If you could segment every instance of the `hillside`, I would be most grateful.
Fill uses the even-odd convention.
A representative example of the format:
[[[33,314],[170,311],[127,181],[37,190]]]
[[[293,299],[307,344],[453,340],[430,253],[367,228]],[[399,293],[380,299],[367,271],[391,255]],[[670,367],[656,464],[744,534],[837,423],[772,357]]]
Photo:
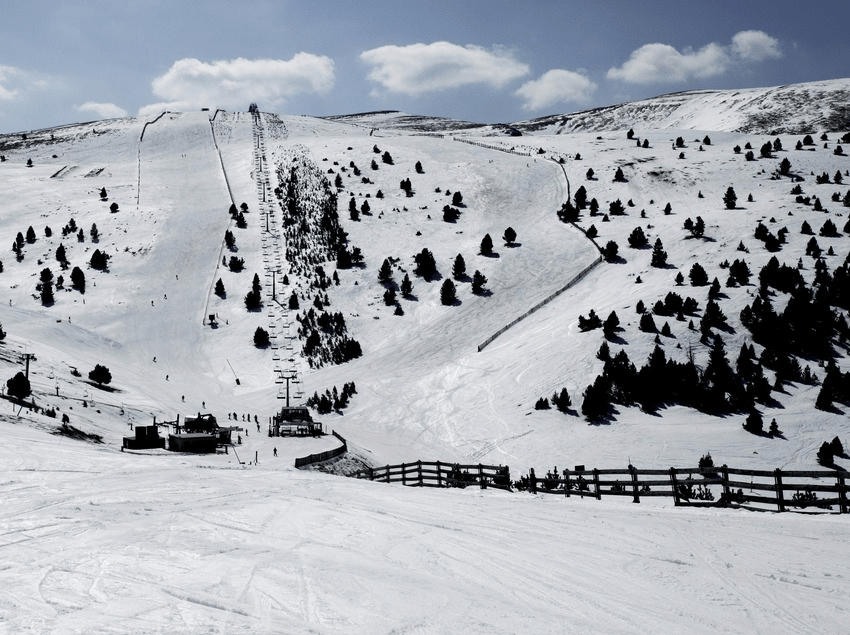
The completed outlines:
[[[524,133],[561,134],[635,128],[662,129],[703,130],[757,134],[805,134],[817,131],[844,132],[850,127],[850,112],[847,105],[850,98],[850,80],[843,79],[772,87],[732,90],[709,90],[674,93],[643,100],[562,115],[555,115],[513,124]]]
[[[739,316],[759,295],[758,272],[774,257],[799,272],[808,287],[845,266],[850,158],[836,151],[845,132],[846,80],[768,90],[690,93],[515,127],[534,134],[518,138],[437,118],[383,112],[328,118],[233,112],[164,113],[154,120],[119,119],[0,137],[0,233],[10,246],[21,233],[21,258],[9,250],[0,269],[0,379],[12,378],[28,355],[36,412],[8,402],[0,420],[5,509],[0,519],[10,564],[3,571],[15,593],[0,602],[0,615],[18,631],[362,631],[641,632],[648,630],[794,632],[839,625],[848,588],[834,556],[847,540],[844,516],[763,515],[723,509],[681,510],[666,502],[576,501],[488,491],[417,491],[293,469],[292,458],[336,447],[334,437],[295,440],[266,437],[267,418],[283,404],[279,375],[295,375],[294,401],[355,381],[357,392],[344,410],[314,416],[346,437],[357,461],[379,465],[422,459],[506,464],[516,479],[531,467],[690,467],[709,451],[717,464],[754,469],[815,469],[819,445],[837,436],[848,444],[847,402],[814,408],[830,356],[841,373],[850,371],[840,327],[828,335],[829,355],[794,355],[818,377],[817,384],[784,379],[765,365],[771,396],[754,404],[766,424],[775,418],[782,435],[754,435],[741,428],[747,413],[732,407],[713,412],[668,400],[653,410],[615,401],[604,417],[590,422],[581,413],[583,392],[603,371],[601,329],[581,332],[579,316],[618,314],[619,327],[607,345],[642,367],[658,343],[667,358],[706,371],[715,334],[721,336],[732,368],[743,344],[765,351]],[[246,428],[233,453],[210,456],[120,453],[121,438],[132,427],[202,412]],[[639,329],[638,301],[653,308],[671,292],[695,298],[700,308],[682,320],[653,313],[660,335]],[[721,283],[717,301],[728,322],[700,335],[710,287],[688,283],[695,262]],[[562,222],[557,213],[582,185],[601,212],[581,211],[575,225]],[[467,273],[456,278],[457,301],[446,307],[439,298],[459,253]],[[571,411],[535,410],[535,402],[565,388],[572,399]],[[748,283],[727,286],[727,265],[745,259],[752,275]],[[438,273],[427,280],[413,273],[423,248],[433,253]],[[84,433],[102,436],[102,445],[63,436],[61,416]],[[786,239],[775,252],[754,236],[758,224]],[[257,273],[263,308],[249,312],[244,301]],[[105,388],[86,378],[97,363],[109,367],[113,379]],[[792,303],[791,294],[771,287],[767,292],[777,313]],[[338,266],[339,247],[362,253],[362,266]],[[406,273],[414,289],[387,306],[384,291],[399,288]],[[258,326],[270,332],[273,347],[256,348],[252,338]],[[649,264],[656,238],[668,254],[665,266]],[[614,240],[619,256],[599,263],[599,249]],[[475,270],[487,277],[485,294],[471,293]],[[104,271],[90,266],[95,249],[110,256]],[[695,237],[683,225],[700,216],[706,227]],[[85,274],[85,292],[70,283],[74,266]],[[636,226],[648,238],[646,246],[628,246]],[[386,258],[393,281],[382,285],[376,276]],[[245,202],[244,228],[227,211]],[[493,238],[494,254],[479,254],[485,233]],[[53,301],[40,295],[50,268]],[[739,198],[731,210],[722,199],[731,186]],[[823,252],[819,259],[806,253],[814,236]],[[537,306],[536,310],[480,349],[495,334]],[[446,204],[460,212],[453,223],[442,219]],[[794,149],[805,132],[813,132],[813,144]],[[509,226],[517,232],[514,243],[501,238]],[[827,219],[838,231],[818,235]],[[830,308],[846,321],[846,305]],[[319,327],[324,312],[335,329]],[[69,265],[56,259],[61,244]]]

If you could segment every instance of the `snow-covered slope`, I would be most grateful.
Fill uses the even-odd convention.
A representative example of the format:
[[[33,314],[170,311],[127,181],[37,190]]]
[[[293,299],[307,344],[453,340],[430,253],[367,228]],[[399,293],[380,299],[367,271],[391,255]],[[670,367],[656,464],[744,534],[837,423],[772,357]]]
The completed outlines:
[[[826,130],[832,132],[846,131],[850,125],[850,79],[832,80],[765,88],[691,91],[670,94],[628,103],[561,115],[555,115],[513,124],[524,133],[551,134],[613,130],[626,130],[630,128],[659,129],[682,129],[742,132],[757,134],[803,134]]]
[[[84,432],[103,435],[103,446],[58,436],[59,420],[7,404],[0,418],[5,562],[1,575],[16,592],[0,601],[1,620],[13,631],[300,631],[611,632],[673,631],[795,632],[840,626],[848,584],[835,564],[845,545],[846,519],[674,509],[666,504],[551,499],[493,492],[422,492],[291,469],[293,457],[334,448],[334,438],[294,440],[266,437],[266,420],[281,403],[276,370],[296,370],[305,396],[353,381],[358,389],[345,412],[318,417],[345,436],[361,460],[381,464],[423,459],[508,464],[515,479],[530,466],[690,467],[708,450],[718,463],[747,468],[814,468],[819,444],[850,431],[845,413],[814,410],[817,386],[788,384],[761,413],[779,422],[781,439],[742,431],[740,414],[714,417],[676,406],[651,414],[620,406],[606,425],[590,425],[577,414],[533,410],[534,401],[566,386],[578,410],[582,392],[600,371],[601,331],[578,332],[578,315],[619,313],[622,329],[611,345],[640,366],[654,346],[655,336],[638,330],[637,301],[653,306],[696,261],[724,283],[723,261],[744,257],[754,274],[771,256],[752,235],[757,222],[790,232],[778,258],[815,277],[800,224],[834,220],[841,235],[817,238],[832,269],[848,252],[845,208],[831,197],[847,184],[816,184],[813,174],[848,172],[848,157],[834,154],[837,134],[796,152],[797,136],[784,134],[774,158],[748,161],[732,147],[772,142],[777,137],[737,131],[757,100],[752,93],[724,115],[713,92],[680,104],[650,126],[602,118],[601,127],[632,128],[646,149],[620,131],[554,134],[539,130],[532,139],[480,138],[480,133],[427,123],[444,136],[417,136],[392,113],[329,119],[264,114],[258,131],[248,113],[166,113],[151,123],[127,118],[0,138],[0,234],[9,245],[32,225],[36,240],[0,259],[0,322],[8,335],[0,348],[0,380],[11,378],[28,352],[35,401]],[[339,281],[326,289],[330,311],[341,313],[364,355],[345,364],[311,368],[293,336],[318,291],[286,255],[281,210],[272,193],[293,164],[302,165],[306,191],[319,192],[318,175],[343,181],[337,197],[341,226],[364,255],[364,267],[336,270]],[[236,453],[204,457],[118,451],[131,426],[209,411],[246,429]],[[478,351],[490,336],[557,292],[598,257],[596,246],[555,214],[581,184],[605,211],[610,201],[632,202],[624,216],[584,216],[578,225],[620,245],[620,262],[595,266],[584,279]],[[750,336],[737,317],[757,290],[753,285],[724,289],[720,303],[732,329],[723,333],[731,361]],[[659,339],[668,357],[704,364],[709,352],[686,323],[670,318],[671,336]],[[443,307],[439,291],[457,255],[488,278],[488,295],[472,295],[469,277],[457,280],[459,303]],[[384,302],[376,271],[390,257],[396,284],[408,272],[415,288],[397,316]],[[664,243],[670,267],[649,267],[649,250],[629,249],[627,238],[636,226]],[[793,202],[791,178],[775,176],[780,159],[788,157],[806,195],[819,197],[827,212]],[[42,306],[36,286],[45,267],[66,278],[52,305]],[[413,256],[425,247],[434,253],[440,276],[430,282],[413,275]],[[264,310],[250,313],[242,302],[256,272],[263,286]],[[96,363],[110,367],[114,379],[106,391],[84,380]],[[267,328],[282,345],[277,352],[252,346],[255,328]],[[464,196],[457,223],[443,222],[442,211],[457,190]],[[682,223],[699,215],[707,222],[704,239],[688,239]],[[227,212],[232,202],[248,204],[247,228],[236,228]],[[110,255],[108,272],[87,266],[95,248]],[[74,265],[86,272],[85,295],[69,285]],[[721,198],[730,185],[738,192],[738,208],[726,211]],[[352,196],[358,208],[368,201],[371,212],[351,221],[347,207]],[[705,307],[706,287],[679,287]],[[495,255],[479,255],[480,240],[490,233]],[[63,272],[54,254],[63,244],[71,267]],[[802,105],[779,125],[812,116]],[[222,263],[244,257],[245,270],[235,273]],[[510,247],[500,238],[510,225],[519,237]],[[286,300],[295,290],[302,308],[291,311]],[[234,252],[223,244],[227,229],[235,234]],[[403,178],[412,181],[412,198],[399,187]],[[212,291],[219,278],[227,291],[222,298]],[[611,180],[619,166],[627,181]],[[72,217],[77,230],[62,235]]]

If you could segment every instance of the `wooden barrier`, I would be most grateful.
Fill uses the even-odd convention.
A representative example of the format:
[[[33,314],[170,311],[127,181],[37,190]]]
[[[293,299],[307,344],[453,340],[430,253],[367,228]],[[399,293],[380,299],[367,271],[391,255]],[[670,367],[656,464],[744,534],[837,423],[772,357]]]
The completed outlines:
[[[634,503],[639,503],[641,497],[665,496],[673,498],[675,506],[718,506],[777,511],[801,510],[814,511],[820,510],[850,513],[848,502],[848,486],[844,472],[821,470],[752,470],[724,467],[699,468],[639,469],[631,467],[626,469],[556,470],[547,473],[545,477],[538,477],[533,469],[516,484],[517,488],[535,493],[555,494],[565,496],[590,496],[600,500],[603,496],[631,496]]]
[[[311,464],[326,461],[339,456],[347,452],[347,441],[334,430],[332,433],[337,439],[341,441],[342,445],[334,449],[320,453],[309,455],[305,457],[296,457],[294,464],[297,469]]]
[[[482,490],[489,487],[511,491],[511,486],[509,467],[478,464],[466,465],[436,461],[420,461],[411,463],[364,469],[352,476],[358,478],[390,483],[400,483],[404,485],[422,487],[463,487],[478,485]]]

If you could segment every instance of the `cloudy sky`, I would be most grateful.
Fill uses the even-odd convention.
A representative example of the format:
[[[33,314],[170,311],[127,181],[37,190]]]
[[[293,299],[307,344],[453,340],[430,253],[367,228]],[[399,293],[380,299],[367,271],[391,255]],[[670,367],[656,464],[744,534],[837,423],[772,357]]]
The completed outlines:
[[[484,122],[509,122],[691,89],[768,86],[850,76],[850,1],[826,0],[803,3],[786,0],[629,0],[227,0],[156,0],[114,1],[40,0],[36,2],[2,2],[0,13],[0,132],[15,132],[87,120],[204,107],[244,110],[253,101],[263,110],[291,114],[329,115],[388,109]]]

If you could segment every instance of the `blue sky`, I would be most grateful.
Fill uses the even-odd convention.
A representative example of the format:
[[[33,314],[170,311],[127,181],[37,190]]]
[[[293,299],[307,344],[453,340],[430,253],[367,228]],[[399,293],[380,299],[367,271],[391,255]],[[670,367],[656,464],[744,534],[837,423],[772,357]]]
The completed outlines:
[[[4,2],[0,14],[0,132],[13,132],[113,116],[145,114],[164,109],[226,108],[243,110],[254,100],[262,110],[291,114],[327,115],[389,109],[485,122],[509,122],[691,89],[769,86],[850,76],[849,3],[845,1],[721,0],[700,3],[683,0],[582,0],[454,0],[384,1],[156,0],[78,2],[45,0],[37,2]]]

